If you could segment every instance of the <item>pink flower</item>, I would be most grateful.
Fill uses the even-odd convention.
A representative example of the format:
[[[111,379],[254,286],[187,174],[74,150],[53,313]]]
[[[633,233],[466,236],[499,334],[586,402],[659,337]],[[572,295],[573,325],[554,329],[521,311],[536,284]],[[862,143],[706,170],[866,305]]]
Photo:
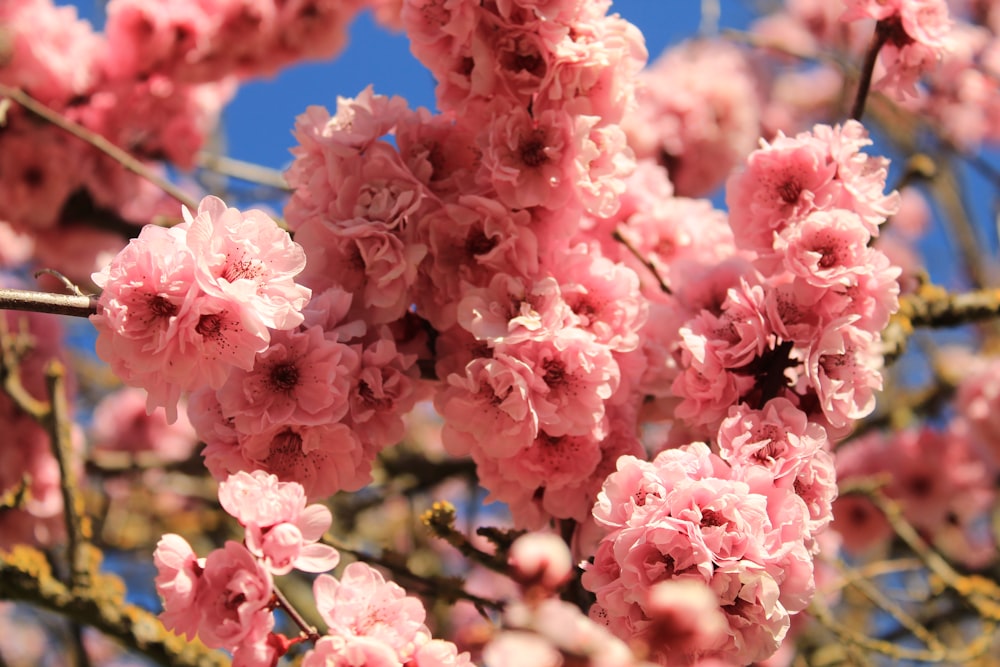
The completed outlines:
[[[165,414],[161,409],[149,414],[146,409],[146,393],[136,388],[123,388],[106,396],[94,409],[91,433],[95,450],[106,452],[126,452],[140,458],[151,453],[156,459],[165,462],[186,460],[193,454],[198,441],[195,431],[187,417],[186,410],[181,410],[175,423],[168,425]]]
[[[168,534],[161,538],[153,555],[158,574],[156,578],[156,589],[163,601],[164,611],[159,615],[165,627],[185,636],[188,640],[192,640],[198,632],[200,622],[198,600],[200,590],[202,586],[203,565],[199,563],[189,544],[180,535]]]
[[[232,650],[249,638],[258,638],[270,632],[275,622],[270,607],[273,589],[271,575],[240,542],[227,541],[223,549],[214,550],[205,560],[202,576],[195,603],[199,616],[198,636],[208,647]]]
[[[257,470],[252,473],[238,472],[219,485],[219,503],[246,528],[246,545],[250,552],[263,559],[270,572],[279,575],[297,569],[309,572],[322,572],[332,569],[339,561],[339,554],[331,547],[316,543],[331,526],[332,516],[327,508],[317,504],[306,506],[306,497],[302,486],[294,482],[279,482],[276,476]]]
[[[328,575],[321,575],[315,580],[313,588],[318,611],[328,626],[330,634],[347,639],[362,638],[378,642],[392,649],[401,657],[408,658],[413,649],[412,643],[424,627],[425,611],[419,600],[407,596],[404,590],[395,583],[386,581],[379,572],[360,561],[348,565],[339,581]]]
[[[556,535],[549,533],[528,533],[515,540],[511,546],[508,562],[514,573],[514,578],[524,586],[539,586],[550,591],[556,590],[569,579],[572,569],[571,555],[564,541]]]
[[[264,212],[254,209],[244,212],[228,207],[217,197],[204,197],[194,215],[185,208],[184,215],[187,224],[187,243],[196,257],[196,277],[198,286],[208,294],[236,299],[248,312],[248,319],[253,318],[267,327],[284,330],[293,328],[303,321],[301,312],[312,292],[292,281],[306,265],[304,250]]]
[[[941,58],[947,47],[946,39],[951,26],[947,3],[943,0],[847,0],[847,9],[841,19],[845,21],[868,17],[878,20],[876,30],[882,32],[885,42],[880,52],[880,60],[887,67],[884,76],[876,81],[876,85],[897,93],[915,96],[917,92],[915,85],[922,73],[932,68]]]
[[[773,476],[775,483],[789,485],[793,483],[801,468],[809,463],[815,453],[826,446],[828,442],[827,435],[822,426],[808,420],[807,415],[785,398],[771,399],[760,411],[753,410],[744,404],[731,407],[728,418],[721,423],[718,439],[721,454],[736,470],[756,465],[766,467]]]
[[[313,649],[307,652],[302,661],[302,667],[402,667],[403,664],[394,648],[376,639],[364,636],[351,636],[334,635],[321,637],[316,643]]]
[[[203,199],[196,218],[185,210],[186,223],[170,229],[148,226],[102,271],[92,277],[103,288],[99,312],[90,319],[98,331],[97,351],[127,383],[148,389],[149,407],[164,406],[171,422],[176,418],[176,404],[182,392],[203,386],[221,388],[233,366],[249,371],[258,352],[265,350],[270,338],[269,327],[287,329],[299,325],[310,292],[292,281],[305,263],[303,251],[260,210],[243,214],[211,196]]]
[[[539,421],[530,399],[537,381],[529,366],[515,358],[501,354],[492,359],[478,358],[468,363],[463,377],[453,373],[448,379],[448,383],[435,398],[435,405],[445,421],[442,437],[445,445],[453,455],[467,454],[474,449],[487,452],[494,457],[506,458],[529,446],[538,434]]]
[[[745,170],[731,176],[727,183],[726,198],[734,235],[739,246],[766,252],[772,248],[774,233],[780,232],[791,223],[802,219],[813,210],[829,207],[840,192],[834,179],[837,173],[835,162],[830,159],[828,147],[813,137],[803,134],[793,138],[780,134],[770,143],[762,142],[762,147],[749,155]]]
[[[636,638],[649,645],[650,652],[662,662],[672,663],[680,656],[690,657],[710,653],[721,644],[728,630],[728,621],[719,606],[719,599],[708,585],[695,579],[671,579],[656,584],[647,590],[643,606],[651,621],[647,629]]]
[[[725,40],[689,40],[667,50],[648,68],[640,74],[640,84],[636,93],[638,108],[626,115],[623,125],[637,157],[657,160],[666,168],[679,196],[706,196],[718,187],[733,168],[755,148],[761,129],[762,101],[750,61],[740,49]],[[723,79],[727,85],[718,85]]]
[[[807,351],[805,378],[818,396],[822,413],[832,427],[838,430],[849,426],[852,420],[860,419],[871,413],[875,405],[875,391],[882,388],[879,359],[874,348],[878,335],[855,326],[856,316],[850,316],[835,321],[819,332]]]
[[[603,437],[602,423],[605,412],[605,403],[618,387],[621,371],[607,347],[596,342],[591,335],[579,329],[566,327],[544,341],[526,341],[518,344],[497,346],[497,351],[523,361],[533,372],[531,404],[538,417],[539,427],[552,436],[592,434],[596,437]]]
[[[576,120],[569,113],[559,110],[545,111],[533,118],[524,107],[516,106],[497,112],[481,145],[483,153],[480,177],[494,187],[501,202],[514,209],[538,206],[554,209],[567,205],[574,195],[573,188],[576,176],[574,165],[580,140]]]
[[[307,329],[275,333],[268,348],[258,354],[252,371],[234,370],[218,392],[218,398],[223,411],[241,433],[255,434],[279,424],[317,425],[340,420],[348,411],[348,392],[358,364],[357,353],[348,346],[325,338],[323,330],[317,325]]]

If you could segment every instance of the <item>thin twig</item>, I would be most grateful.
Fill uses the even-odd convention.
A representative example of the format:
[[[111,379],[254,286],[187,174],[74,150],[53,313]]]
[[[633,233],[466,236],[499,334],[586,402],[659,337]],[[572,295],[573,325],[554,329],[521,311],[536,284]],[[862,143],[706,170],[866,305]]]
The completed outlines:
[[[850,118],[860,121],[863,115],[869,91],[871,86],[874,68],[879,52],[888,39],[889,34],[887,26],[881,21],[876,24],[872,39],[861,70],[856,97],[850,114]]]
[[[108,140],[104,137],[69,119],[63,115],[43,104],[19,89],[0,84],[0,96],[13,100],[34,114],[92,146],[110,157],[128,170],[145,179],[179,202],[193,211],[197,209],[197,202],[177,186],[155,172],[142,162]]]
[[[314,642],[320,638],[320,634],[316,628],[308,623],[277,586],[274,586],[273,591],[274,596],[280,606],[302,632],[305,637]]]
[[[60,484],[67,535],[71,580],[73,588],[89,586],[92,567],[89,551],[86,547],[89,530],[89,520],[82,513],[83,504],[76,483],[72,463],[72,448],[71,421],[65,387],[65,368],[59,360],[53,359],[46,368],[45,377],[49,400],[49,408],[41,421],[48,433],[60,473]]]
[[[256,164],[228,157],[206,152],[197,153],[196,163],[199,168],[244,181],[261,185],[287,192],[292,190],[285,179],[281,171]]]
[[[641,255],[637,248],[617,229],[613,233],[614,240],[624,245],[633,255],[642,264],[650,271],[656,280],[661,290],[666,294],[670,295],[672,292],[669,286],[662,277],[654,263],[649,259]]]

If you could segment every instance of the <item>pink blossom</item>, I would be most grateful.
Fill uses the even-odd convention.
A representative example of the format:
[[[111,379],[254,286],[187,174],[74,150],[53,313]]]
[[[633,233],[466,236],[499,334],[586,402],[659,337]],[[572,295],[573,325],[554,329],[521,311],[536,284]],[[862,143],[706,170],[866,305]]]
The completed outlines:
[[[244,212],[228,207],[219,198],[207,197],[200,202],[196,215],[184,208],[184,217],[188,224],[187,243],[197,259],[197,283],[207,294],[238,299],[250,316],[268,327],[284,330],[302,323],[301,311],[311,295],[310,290],[292,281],[305,267],[305,254],[302,248],[264,212],[254,209]]]
[[[587,333],[575,328],[564,328],[546,341],[527,341],[514,345],[500,345],[497,350],[521,360],[529,366],[537,379],[541,381],[531,398],[533,408],[537,413],[540,427],[552,436],[593,434],[597,437],[603,437],[602,421],[605,413],[605,402],[617,390],[620,379],[620,370],[609,350],[598,343]]]
[[[793,483],[802,467],[808,465],[814,454],[828,443],[827,435],[821,425],[809,421],[807,415],[785,398],[776,398],[769,401],[761,411],[753,410],[743,403],[732,407],[727,418],[721,424],[718,438],[721,454],[736,470],[755,465],[766,467],[773,476],[775,483],[789,485]]]
[[[356,352],[346,345],[325,339],[323,330],[317,325],[307,329],[276,333],[265,351],[259,353],[252,370],[235,369],[217,393],[223,411],[241,433],[254,434],[281,423],[316,425],[340,420],[348,411],[348,396],[353,376],[357,373],[358,360]]]
[[[81,151],[68,143],[66,135],[56,127],[22,128],[16,119],[10,118],[0,139],[0,218],[12,225],[15,230],[31,230],[51,228],[56,224],[63,205],[72,193],[82,182],[80,170],[84,161]]]
[[[602,625],[583,615],[576,606],[565,601],[549,598],[535,606],[511,604],[504,613],[504,629],[484,648],[483,661],[487,667],[499,667],[516,664],[532,667],[555,667],[564,663],[566,655],[576,656],[582,664],[609,667],[641,667],[650,664],[639,661],[624,641],[610,634]]]
[[[197,437],[184,409],[179,412],[177,421],[172,424],[167,423],[165,412],[159,409],[149,414],[146,409],[146,393],[136,388],[124,388],[106,396],[94,409],[91,432],[93,445],[97,452],[129,452],[138,458],[148,453],[163,462],[184,461],[193,454],[197,443]]]
[[[492,359],[481,358],[472,360],[465,368],[464,377],[454,373],[448,379],[448,383],[435,398],[435,405],[445,421],[442,437],[445,445],[453,455],[469,454],[473,448],[487,452],[494,457],[506,458],[529,446],[538,434],[539,424],[538,416],[531,402],[531,395],[538,382],[529,366],[515,358],[501,354]]]
[[[148,226],[102,271],[92,277],[103,288],[99,311],[91,320],[98,332],[97,351],[127,383],[148,389],[150,407],[165,406],[170,421],[176,418],[176,404],[182,392],[202,385],[221,388],[233,366],[249,371],[258,352],[265,350],[270,338],[268,327],[290,329],[302,321],[301,309],[309,299],[310,291],[292,282],[306,261],[301,248],[264,213],[254,210],[244,214],[213,197],[203,199],[196,218],[185,209],[186,223],[170,229]]]
[[[418,269],[427,252],[427,245],[406,242],[382,223],[367,224],[364,220],[352,221],[351,225],[335,227],[319,219],[313,219],[302,225],[297,232],[297,238],[312,249],[308,267],[301,280],[318,290],[337,287],[356,294],[354,305],[357,312],[373,322],[389,322],[402,316],[413,300],[412,288],[416,281]]]
[[[243,545],[229,540],[223,548],[215,550],[205,559],[202,575],[195,602],[199,615],[198,637],[209,647],[233,649],[248,639],[266,635],[273,627],[274,619],[270,609],[273,588],[270,574]]]
[[[339,635],[329,635],[320,638],[312,649],[306,653],[302,661],[303,667],[402,667],[403,663],[393,647],[377,639],[365,636]]]
[[[693,656],[709,653],[720,644],[728,629],[727,619],[720,609],[718,598],[708,585],[695,579],[674,579],[660,582],[648,589],[646,601],[642,604],[652,621],[648,628],[638,639],[649,646],[650,652],[664,662],[673,662],[677,656]]]
[[[554,209],[565,205],[573,198],[574,166],[580,139],[575,118],[565,111],[549,110],[534,118],[522,107],[513,107],[507,110],[498,110],[481,145],[483,155],[480,173],[482,178],[496,189],[500,201],[510,208],[522,208],[538,206]]]
[[[878,336],[856,326],[856,315],[834,321],[819,333],[809,347],[806,360],[805,379],[816,393],[824,416],[833,428],[840,429],[846,427],[854,420],[862,418],[871,413],[875,405],[875,391],[882,388],[882,379],[876,351],[874,346]]]
[[[667,50],[641,74],[637,93],[637,108],[625,117],[623,124],[637,157],[658,160],[666,169],[680,196],[705,196],[717,188],[729,173],[755,146],[759,135],[763,102],[748,57],[728,40],[688,40]],[[717,84],[724,79],[727,85]]]
[[[812,211],[830,207],[840,192],[835,180],[837,170],[826,145],[814,137],[804,134],[791,138],[780,133],[770,144],[762,141],[761,148],[750,154],[744,171],[731,176],[727,183],[726,198],[734,235],[739,246],[752,249],[766,251],[772,249],[774,232],[780,232],[791,223],[802,219]]]
[[[539,586],[547,590],[553,591],[557,589],[569,579],[572,570],[571,555],[564,541],[557,536],[549,533],[529,533],[517,539],[511,546],[508,563],[513,570],[515,579],[525,586]]]
[[[648,313],[647,301],[640,295],[638,278],[631,269],[603,257],[595,247],[578,246],[562,257],[559,263],[558,276],[562,298],[573,312],[578,327],[593,334],[596,341],[617,352],[627,352],[635,349],[639,342],[638,332],[645,323]]]
[[[321,575],[315,580],[313,588],[318,611],[328,626],[330,633],[345,638],[363,638],[379,642],[395,651],[401,657],[408,657],[413,648],[412,643],[424,627],[425,611],[419,600],[406,596],[405,591],[395,583],[386,581],[379,572],[360,561],[348,565],[339,581],[328,575]]]
[[[156,588],[163,601],[164,610],[159,616],[167,628],[184,635],[189,641],[198,633],[200,624],[198,600],[203,583],[203,570],[204,564],[200,564],[189,544],[180,536],[173,534],[166,534],[159,541],[153,555],[158,574],[156,578]]]
[[[249,550],[256,556],[263,558],[273,574],[284,574],[294,568],[310,572],[321,572],[335,567],[340,557],[332,547],[314,544],[329,527],[332,521],[331,513],[322,505],[306,505],[302,486],[294,482],[286,483],[278,482],[276,476],[255,470],[252,475],[242,472],[232,475],[220,485],[220,502],[229,513],[237,517],[247,530],[246,543]]]
[[[847,21],[868,17],[879,21],[876,30],[882,32],[885,43],[880,52],[880,59],[886,66],[886,71],[882,78],[876,81],[877,85],[898,93],[916,95],[915,85],[921,73],[929,69],[938,62],[947,45],[946,41],[951,25],[948,13],[948,6],[944,0],[848,0],[842,20]]]
[[[402,440],[406,431],[402,417],[412,409],[415,403],[425,396],[425,391],[417,377],[416,354],[408,354],[401,350],[388,327],[381,327],[364,346],[355,346],[361,354],[359,368],[353,380],[348,399],[349,410],[347,422],[371,455]]]
[[[96,63],[102,45],[100,37],[93,30],[89,22],[78,18],[76,6],[59,6],[48,0],[30,0],[23,2],[7,2],[0,10],[0,25],[4,26],[6,40],[4,60],[0,64],[0,83],[22,89],[49,106],[62,106],[76,95],[84,95],[94,83],[98,69]]]

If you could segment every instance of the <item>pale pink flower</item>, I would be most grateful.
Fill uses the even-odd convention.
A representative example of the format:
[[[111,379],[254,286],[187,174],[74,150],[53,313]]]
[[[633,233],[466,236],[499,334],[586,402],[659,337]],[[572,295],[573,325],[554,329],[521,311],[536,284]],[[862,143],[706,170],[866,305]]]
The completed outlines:
[[[806,352],[804,379],[816,393],[823,414],[833,428],[839,430],[848,427],[853,421],[864,417],[871,413],[875,406],[875,391],[882,388],[881,366],[875,346],[879,336],[856,326],[857,315],[836,320],[820,331]]]
[[[575,328],[564,328],[545,341],[527,341],[512,345],[499,345],[496,352],[512,356],[528,365],[540,383],[532,382],[531,404],[537,414],[540,427],[552,436],[593,434],[597,438],[603,437],[602,421],[605,413],[605,403],[618,387],[621,375],[619,367],[608,349],[595,341],[590,334]]]
[[[878,21],[876,30],[882,32],[885,42],[880,52],[880,59],[886,68],[884,75],[875,82],[876,86],[885,88],[894,93],[915,96],[917,92],[915,86],[921,74],[938,63],[947,47],[947,39],[951,25],[947,3],[943,0],[847,0],[847,9],[842,17],[845,22],[869,17]]]
[[[837,166],[830,158],[828,145],[809,135],[803,134],[796,137],[788,137],[780,133],[771,143],[761,142],[762,146],[748,157],[744,171],[732,175],[727,182],[726,197],[731,225],[738,246],[768,252],[773,246],[774,232],[781,232],[787,225],[802,219],[812,211],[830,207],[840,193],[836,182]]]
[[[484,649],[483,660],[486,667],[503,667],[514,664],[530,667],[557,667],[565,663],[565,656],[572,655],[584,665],[608,667],[642,667],[650,664],[639,661],[625,642],[609,633],[601,624],[583,615],[575,605],[550,597],[533,606],[521,603],[509,605],[504,614],[504,629]]]
[[[539,424],[538,416],[531,402],[531,396],[538,382],[530,366],[512,356],[498,354],[493,359],[476,358],[465,367],[464,375],[452,374],[435,398],[435,407],[445,420],[442,438],[447,449],[454,455],[467,455],[474,449],[488,452],[492,457],[506,458],[529,446],[538,434]]]
[[[393,647],[377,639],[365,636],[341,635],[328,635],[320,638],[312,649],[305,654],[302,661],[302,667],[402,667],[403,663]]]
[[[70,5],[61,5],[45,0],[33,0],[25,2],[11,1],[0,7],[0,23],[4,28],[6,41],[4,59],[0,64],[0,83],[22,89],[49,106],[61,107],[75,96],[86,94],[98,76],[97,59],[102,46],[101,37],[94,32],[89,22],[78,18],[77,7]]]
[[[666,169],[680,196],[705,196],[717,188],[736,165],[755,148],[759,134],[763,101],[748,56],[726,39],[686,41],[667,50],[640,75],[636,109],[625,117],[623,125],[637,157],[657,160]]]
[[[407,353],[401,350],[388,327],[380,327],[363,346],[354,346],[360,353],[359,368],[353,380],[348,398],[349,412],[346,420],[365,448],[372,456],[385,447],[396,444],[404,438],[405,430],[403,416],[411,410],[416,402],[425,396],[425,391],[417,376],[417,355]]]
[[[646,631],[636,638],[648,645],[649,651],[662,662],[672,663],[679,656],[694,656],[709,653],[720,644],[728,629],[727,619],[720,609],[718,597],[706,584],[696,579],[670,579],[658,583],[645,591],[646,597],[643,606],[651,621]]]
[[[246,528],[245,543],[250,552],[262,559],[273,574],[285,574],[294,569],[310,572],[323,572],[332,569],[339,561],[339,554],[331,547],[317,543],[332,524],[332,515],[327,508],[319,504],[307,505],[304,490],[300,484],[293,482],[279,482],[276,476],[258,470],[250,474],[243,472],[236,473],[220,484],[219,493],[220,504]]]
[[[615,352],[626,352],[636,349],[639,343],[639,332],[648,317],[648,303],[640,294],[638,277],[635,272],[623,265],[602,257],[598,249],[581,245],[574,248],[560,258],[557,267],[557,275],[560,285],[559,289],[563,299],[573,312],[578,327],[593,334],[596,342],[606,345]]]
[[[515,106],[505,110],[498,110],[488,127],[480,146],[483,154],[479,177],[494,187],[501,202],[513,209],[537,206],[554,209],[567,205],[574,195],[573,187],[576,177],[574,166],[580,139],[576,119],[566,111],[548,110],[534,117],[523,107]]]
[[[159,541],[153,555],[154,563],[157,569],[156,589],[163,601],[164,610],[159,616],[165,627],[185,636],[188,640],[192,640],[198,632],[200,622],[198,600],[199,592],[202,586],[203,565],[199,563],[189,544],[180,536],[173,534],[166,534]]]
[[[554,591],[568,581],[572,571],[571,554],[564,541],[556,535],[549,533],[528,533],[515,540],[510,549],[508,563],[513,571],[515,579],[524,586],[538,586],[547,590]]]
[[[311,249],[309,266],[302,276],[303,282],[318,290],[337,287],[355,294],[353,305],[357,314],[372,322],[389,322],[400,318],[413,301],[412,288],[416,281],[418,269],[428,250],[425,244],[407,242],[383,224],[359,220],[345,226],[335,226],[317,217],[306,222],[298,229],[297,239]]]
[[[541,339],[551,335],[557,330],[570,324],[575,314],[563,298],[559,282],[552,276],[537,277],[533,280],[511,275],[505,272],[497,272],[491,279],[487,288],[466,288],[457,308],[458,324],[478,339],[494,345],[500,343],[512,343],[529,339]],[[630,312],[627,304],[623,310]],[[582,295],[578,301],[585,301]]]
[[[339,581],[328,575],[321,575],[315,580],[313,588],[318,610],[329,629],[330,634],[348,638],[365,638],[379,642],[391,648],[401,657],[408,658],[413,649],[412,643],[424,627],[426,613],[419,599],[406,596],[405,591],[395,583],[386,581],[378,571],[361,562],[348,564]]]
[[[208,294],[239,300],[246,310],[248,319],[252,318],[271,328],[285,330],[302,323],[301,311],[311,296],[311,290],[294,283],[294,279],[306,265],[304,250],[263,211],[252,209],[244,212],[228,207],[220,199],[209,196],[202,200],[195,215],[185,208],[183,212],[187,224],[187,243],[196,258],[198,286]]]
[[[827,434],[819,424],[809,421],[807,415],[785,398],[773,398],[759,412],[741,404],[731,407],[728,416],[720,426],[718,439],[721,456],[737,470],[752,466],[763,466],[769,470],[776,483],[787,486],[793,483],[802,467],[809,464],[814,454],[828,444]]]
[[[17,230],[22,231],[52,228],[58,223],[60,213],[66,201],[82,182],[81,168],[84,161],[81,150],[67,143],[67,136],[55,127],[23,127],[15,118],[9,118],[0,140],[0,218]]]
[[[456,644],[442,639],[432,639],[419,646],[407,664],[417,667],[472,667],[473,663],[468,652],[459,653]]]

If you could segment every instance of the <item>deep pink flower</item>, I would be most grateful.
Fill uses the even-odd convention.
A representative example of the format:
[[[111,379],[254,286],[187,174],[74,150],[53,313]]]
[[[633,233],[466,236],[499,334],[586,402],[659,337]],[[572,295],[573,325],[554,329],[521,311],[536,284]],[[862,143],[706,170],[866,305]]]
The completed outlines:
[[[223,549],[216,549],[205,559],[202,576],[195,603],[199,616],[198,637],[210,648],[234,649],[248,638],[265,636],[274,626],[274,619],[269,607],[273,591],[271,575],[240,542],[227,541]]]
[[[348,393],[358,365],[357,354],[351,347],[326,338],[324,330],[316,325],[303,330],[276,333],[265,351],[258,353],[252,370],[234,370],[217,394],[223,411],[241,433],[255,434],[279,424],[319,425],[340,420],[348,411]]]

